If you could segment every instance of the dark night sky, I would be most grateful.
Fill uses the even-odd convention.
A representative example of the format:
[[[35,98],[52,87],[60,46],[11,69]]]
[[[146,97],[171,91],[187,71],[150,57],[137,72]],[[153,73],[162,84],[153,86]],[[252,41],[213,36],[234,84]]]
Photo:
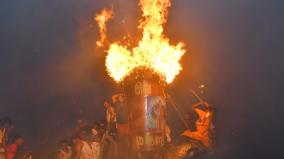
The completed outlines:
[[[284,125],[282,116],[284,109],[281,101],[284,77],[284,39],[284,1],[278,0],[173,0],[173,5],[170,10],[166,33],[174,42],[182,41],[186,43],[187,54],[183,57],[182,62],[184,70],[168,88],[181,110],[187,110],[192,101],[192,97],[186,89],[197,87],[200,83],[205,83],[207,87],[207,99],[217,108],[216,121],[218,141],[216,151],[218,157],[228,159],[281,158],[281,152],[284,130]],[[94,15],[104,7],[113,5],[116,14],[115,19],[110,24],[111,40],[117,40],[128,31],[135,37],[137,20],[139,15],[137,1],[123,0],[30,0],[26,1],[14,0],[0,0],[0,9],[0,116],[12,116],[15,121],[16,131],[22,134],[30,148],[37,151],[50,147],[64,136],[71,135],[73,127],[81,112],[90,121],[102,119],[103,109],[100,101],[118,89],[114,82],[107,76],[104,66],[105,55],[101,50],[94,48],[98,30],[93,20]],[[174,121],[179,122],[173,114]],[[120,23],[124,19],[127,24]]]

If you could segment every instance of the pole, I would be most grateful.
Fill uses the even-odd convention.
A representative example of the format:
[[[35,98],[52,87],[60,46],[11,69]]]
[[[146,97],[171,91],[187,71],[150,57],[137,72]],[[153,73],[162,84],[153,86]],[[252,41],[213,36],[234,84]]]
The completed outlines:
[[[197,94],[194,90],[190,89],[190,92],[200,101],[205,101],[198,95]]]
[[[168,99],[175,110],[179,116],[179,117],[186,127],[187,129],[191,128],[189,126],[184,119],[183,115],[182,114],[177,107],[177,105],[173,102],[172,98],[168,95]]]

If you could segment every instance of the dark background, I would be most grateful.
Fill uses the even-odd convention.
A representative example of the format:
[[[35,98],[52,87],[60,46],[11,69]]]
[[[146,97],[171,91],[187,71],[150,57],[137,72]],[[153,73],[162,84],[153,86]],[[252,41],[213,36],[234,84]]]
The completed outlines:
[[[58,141],[72,134],[77,119],[83,116],[90,122],[103,119],[102,100],[118,90],[118,86],[107,75],[104,64],[105,54],[102,50],[96,49],[95,42],[98,38],[98,29],[92,17],[104,7],[114,6],[115,19],[109,23],[109,30],[108,34],[111,40],[118,40],[128,32],[135,38],[139,35],[137,29],[137,19],[140,13],[138,9],[138,1],[122,0],[28,0],[24,1],[16,0],[0,0],[0,116],[10,116],[14,119],[16,132],[22,134],[25,138],[27,147],[37,153],[37,158],[48,158]],[[188,89],[195,89],[201,84],[206,84],[206,98],[217,108],[216,119],[217,139],[216,154],[219,159],[238,159],[283,158],[282,150],[284,138],[283,118],[284,110],[282,102],[284,74],[284,39],[284,2],[280,0],[174,0],[170,9],[166,32],[172,43],[181,41],[185,42],[187,52],[182,59],[183,70],[168,89],[176,103],[182,111],[187,111],[194,100]],[[172,113],[172,121],[179,123],[178,116]]]

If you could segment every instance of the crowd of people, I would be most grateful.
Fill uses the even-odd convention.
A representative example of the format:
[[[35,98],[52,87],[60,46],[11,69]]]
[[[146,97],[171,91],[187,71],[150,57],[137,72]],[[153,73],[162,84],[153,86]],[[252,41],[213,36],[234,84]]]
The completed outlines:
[[[58,150],[56,157],[58,159],[111,159],[128,158],[128,151],[130,147],[129,137],[128,112],[126,105],[125,96],[124,94],[117,94],[112,96],[111,101],[104,100],[103,105],[105,109],[105,122],[99,123],[98,122],[92,123],[87,123],[82,119],[78,120],[77,127],[74,133],[74,135],[71,139],[60,142]]]
[[[105,122],[101,122],[87,123],[84,119],[80,119],[77,121],[77,125],[74,131],[73,136],[59,142],[57,150],[55,157],[57,159],[106,159],[127,158],[127,152],[129,149],[129,136],[128,113],[126,105],[125,98],[124,94],[117,94],[112,96],[111,100],[104,100],[103,105],[105,109]],[[0,159],[30,159],[33,157],[31,153],[23,153],[21,150],[24,141],[22,136],[10,133],[14,130],[14,125],[12,119],[9,117],[5,117],[0,119]],[[120,153],[118,158],[118,152]]]
[[[110,101],[104,99],[103,105],[105,109],[105,122],[100,123],[96,122],[92,123],[88,123],[83,119],[79,119],[76,128],[72,137],[62,141],[58,144],[58,148],[56,154],[56,159],[125,159],[130,158],[129,150],[131,149],[130,144],[130,139],[128,119],[128,111],[126,103],[126,99],[124,94],[117,94],[112,96]],[[185,128],[180,135],[200,142],[203,147],[210,149],[212,146],[212,136],[214,132],[214,126],[212,121],[213,115],[212,107],[206,101],[201,101],[191,106],[198,117],[197,121],[193,121],[190,114],[185,113]],[[19,135],[14,135],[13,138],[9,136],[11,131],[14,128],[12,120],[7,117],[0,120],[0,159],[21,159],[32,158],[31,154],[20,154],[19,148],[23,143],[23,138]],[[167,142],[172,142],[169,125],[165,127],[165,138]],[[194,129],[190,129],[188,125],[194,125]]]
[[[78,121],[78,126],[76,135],[73,137],[71,142],[63,141],[58,152],[58,159],[119,159],[123,158],[126,159],[130,157],[129,149],[131,149],[130,145],[128,117],[128,112],[126,104],[125,95],[123,94],[117,94],[111,97],[111,102],[106,100],[102,103],[105,109],[105,123],[100,123],[88,124],[81,120]],[[212,121],[213,115],[213,109],[206,101],[201,101],[197,103],[192,105],[192,107],[197,116],[198,119],[194,121],[190,115],[186,112],[184,118],[187,123],[194,126],[193,130],[187,127],[181,132],[181,136],[194,140],[200,143],[204,149],[211,149],[213,144],[214,126]],[[167,125],[165,128],[165,138],[168,143],[172,141],[170,132],[171,132],[170,128]]]

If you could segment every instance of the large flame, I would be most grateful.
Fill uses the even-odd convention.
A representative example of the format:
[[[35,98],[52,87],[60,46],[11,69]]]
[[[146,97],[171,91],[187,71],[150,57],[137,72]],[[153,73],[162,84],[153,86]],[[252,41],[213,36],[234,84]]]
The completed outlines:
[[[143,33],[142,37],[137,46],[130,50],[124,45],[117,43],[112,43],[109,48],[108,53],[106,60],[106,67],[109,74],[114,79],[118,82],[120,82],[134,70],[138,68],[144,68],[152,71],[160,76],[164,80],[168,83],[171,83],[175,77],[179,73],[182,68],[179,62],[182,56],[186,52],[183,48],[183,43],[179,43],[176,45],[171,45],[168,38],[163,35],[164,30],[163,26],[166,22],[168,10],[171,4],[170,0],[140,0],[140,5],[142,12],[142,18],[140,19],[140,23],[139,28],[142,29]]]
[[[112,8],[110,9],[103,9],[100,13],[96,15],[95,19],[98,24],[100,31],[100,37],[101,37],[99,41],[96,42],[96,43],[98,47],[102,47],[103,46],[106,39],[106,33],[107,29],[106,28],[106,24],[109,20],[113,18],[113,10]]]

